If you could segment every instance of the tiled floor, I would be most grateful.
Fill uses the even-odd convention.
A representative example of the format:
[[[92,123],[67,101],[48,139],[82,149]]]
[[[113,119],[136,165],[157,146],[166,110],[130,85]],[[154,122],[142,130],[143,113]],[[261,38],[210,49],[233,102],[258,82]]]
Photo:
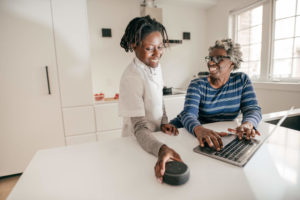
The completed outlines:
[[[13,188],[17,182],[21,175],[22,174],[16,174],[18,175],[14,175],[5,177],[0,177],[0,200],[6,200],[6,199]]]

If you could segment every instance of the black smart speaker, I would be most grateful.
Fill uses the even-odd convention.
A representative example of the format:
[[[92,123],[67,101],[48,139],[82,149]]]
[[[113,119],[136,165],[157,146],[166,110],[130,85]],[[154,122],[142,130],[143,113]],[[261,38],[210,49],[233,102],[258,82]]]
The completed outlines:
[[[185,183],[189,180],[189,176],[190,174],[188,166],[182,162],[175,161],[171,161],[166,163],[166,168],[165,172],[163,176],[163,182],[164,182],[171,185],[181,185]]]

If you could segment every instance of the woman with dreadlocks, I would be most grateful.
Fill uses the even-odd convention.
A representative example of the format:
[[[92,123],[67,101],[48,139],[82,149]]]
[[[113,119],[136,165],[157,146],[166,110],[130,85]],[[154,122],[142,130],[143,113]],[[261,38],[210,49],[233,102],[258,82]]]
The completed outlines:
[[[122,135],[126,136],[134,134],[141,147],[146,151],[158,157],[158,160],[155,166],[155,175],[161,182],[165,169],[165,164],[170,159],[182,162],[181,158],[175,151],[159,141],[154,137],[152,133],[161,130],[170,135],[177,135],[178,131],[176,127],[168,123],[168,119],[164,107],[162,93],[163,81],[159,61],[163,54],[163,50],[168,40],[167,32],[163,25],[148,16],[143,17],[137,17],[130,21],[121,40],[120,45],[126,52],[130,51],[135,53],[135,57],[123,73],[120,83],[119,115],[123,117],[123,126]]]

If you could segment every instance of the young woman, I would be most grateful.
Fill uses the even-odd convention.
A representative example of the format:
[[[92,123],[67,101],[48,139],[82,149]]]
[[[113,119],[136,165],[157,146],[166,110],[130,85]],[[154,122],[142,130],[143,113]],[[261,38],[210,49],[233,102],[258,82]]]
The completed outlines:
[[[182,161],[179,155],[172,149],[157,140],[152,133],[160,130],[171,135],[177,135],[178,131],[176,127],[168,123],[168,119],[164,108],[162,94],[163,83],[161,69],[159,62],[163,54],[163,50],[168,39],[166,31],[163,25],[148,16],[143,17],[137,17],[130,21],[121,40],[120,46],[127,52],[135,52],[135,57],[123,73],[120,83],[119,115],[123,117],[123,126],[122,135],[126,136],[134,134],[141,147],[146,151],[158,157],[158,160],[155,166],[155,174],[157,178],[161,180],[165,170],[165,163],[170,159]]]

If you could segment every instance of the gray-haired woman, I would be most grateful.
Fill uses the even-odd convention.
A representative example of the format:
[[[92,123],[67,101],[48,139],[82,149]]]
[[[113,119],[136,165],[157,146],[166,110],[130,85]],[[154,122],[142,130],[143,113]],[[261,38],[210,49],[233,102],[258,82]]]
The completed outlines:
[[[211,147],[215,147],[218,151],[224,146],[220,136],[224,136],[228,134],[224,132],[217,132],[203,127],[202,124],[222,121],[229,121],[233,120],[242,112],[243,116],[242,123],[235,129],[227,129],[237,134],[240,140],[244,134],[248,140],[251,137],[255,137],[256,134],[260,135],[256,128],[261,119],[261,109],[258,104],[252,84],[249,78],[245,73],[239,72],[231,72],[239,68],[242,61],[240,48],[239,44],[235,43],[230,39],[224,39],[215,41],[215,45],[209,48],[209,56],[205,57],[209,71],[208,77],[199,78],[192,80],[188,88],[185,100],[184,109],[177,117],[169,122],[178,128],[185,127],[188,131],[196,136],[202,148],[205,142]]]

